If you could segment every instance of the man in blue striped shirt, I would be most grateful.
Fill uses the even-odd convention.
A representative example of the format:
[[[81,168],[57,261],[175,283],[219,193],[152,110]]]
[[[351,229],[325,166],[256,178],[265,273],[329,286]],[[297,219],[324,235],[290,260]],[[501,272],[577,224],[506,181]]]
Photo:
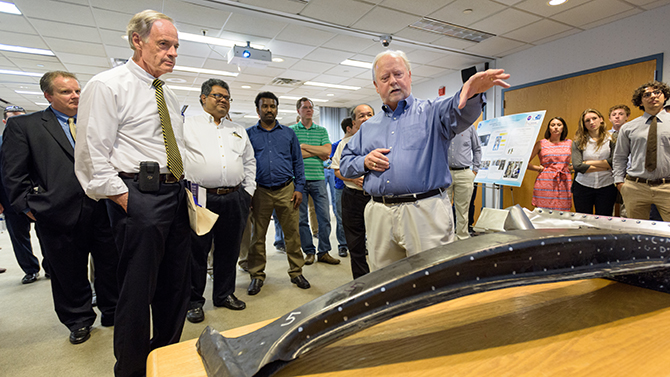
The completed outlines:
[[[378,54],[373,63],[373,81],[383,103],[382,111],[366,121],[365,125],[344,148],[340,165],[340,173],[347,178],[364,177],[363,189],[374,199],[366,206],[365,217],[371,270],[376,270],[403,258],[453,241],[454,236],[451,204],[445,190],[451,183],[447,153],[452,138],[472,124],[480,114],[485,101],[482,93],[495,86],[510,87],[503,80],[509,77],[502,69],[490,70],[473,75],[453,98],[440,98],[433,100],[418,100],[411,95],[411,67],[404,52],[388,50]]]

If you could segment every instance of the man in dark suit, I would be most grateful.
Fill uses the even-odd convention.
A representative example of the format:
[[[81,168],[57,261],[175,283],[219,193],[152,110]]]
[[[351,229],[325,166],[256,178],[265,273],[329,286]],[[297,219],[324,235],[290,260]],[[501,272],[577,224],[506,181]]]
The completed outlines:
[[[17,213],[12,209],[0,178],[0,210],[5,216],[6,224],[14,252],[18,263],[25,274],[21,281],[24,284],[34,283],[38,279],[40,267],[39,261],[33,253],[30,237],[30,219],[22,213]],[[11,117],[26,114],[25,110],[21,107],[17,106],[9,106],[4,109],[3,116],[3,124],[7,124],[7,119]],[[42,259],[45,271],[45,275],[48,276],[47,265],[46,259]]]
[[[9,118],[3,136],[2,161],[3,183],[13,209],[36,222],[36,229],[41,241],[42,252],[49,262],[53,298],[56,312],[61,322],[70,329],[70,343],[77,344],[85,342],[90,336],[91,327],[97,317],[92,307],[92,291],[87,277],[89,252],[93,257],[95,268],[95,286],[103,326],[113,326],[118,292],[116,277],[118,258],[104,201],[97,202],[86,197],[74,173],[74,144],[76,137],[76,119],[80,90],[79,83],[74,75],[67,72],[55,71],[46,73],[40,80],[40,86],[51,106],[45,110],[26,115]]]

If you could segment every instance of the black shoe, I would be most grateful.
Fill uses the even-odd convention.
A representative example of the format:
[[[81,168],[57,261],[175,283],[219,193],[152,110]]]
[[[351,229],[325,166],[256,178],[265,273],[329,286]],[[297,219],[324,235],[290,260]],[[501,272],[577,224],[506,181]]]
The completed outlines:
[[[228,296],[220,303],[215,304],[214,306],[219,307],[224,307],[233,310],[242,310],[246,308],[246,304],[242,301],[236,298],[237,297],[233,294],[232,294]]]
[[[302,274],[290,279],[293,284],[296,284],[299,288],[304,289],[309,289],[311,286],[309,282],[307,280]]]
[[[263,285],[263,280],[255,278],[253,278],[249,286],[247,291],[249,296],[250,295],[255,295],[259,293]]]
[[[87,326],[76,330],[71,331],[69,338],[69,341],[73,344],[80,344],[84,342],[90,338],[91,326]]]
[[[338,255],[343,258],[348,256],[348,249],[345,247],[341,247],[340,249],[339,247]]]
[[[307,254],[305,258],[305,265],[310,265],[314,263],[315,259],[315,255],[313,254]]]
[[[114,315],[104,315],[104,313],[101,317],[101,325],[104,327],[113,327],[114,325]]]
[[[323,263],[335,265],[338,264],[340,264],[340,260],[335,258],[334,258],[327,253],[324,254],[318,258],[318,261]]]
[[[186,317],[189,322],[194,323],[198,323],[203,321],[205,317],[203,309],[200,307],[195,307],[197,308],[189,309],[187,313]]]
[[[34,273],[30,274],[26,274],[21,280],[22,284],[28,284],[33,283],[38,280],[38,273]]]

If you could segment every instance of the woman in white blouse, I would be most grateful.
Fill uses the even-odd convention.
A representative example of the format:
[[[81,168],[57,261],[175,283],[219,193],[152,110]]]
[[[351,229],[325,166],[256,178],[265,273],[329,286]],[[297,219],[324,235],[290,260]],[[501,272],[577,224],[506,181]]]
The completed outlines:
[[[576,212],[592,214],[595,206],[595,215],[611,216],[616,198],[617,193],[612,174],[612,157],[614,146],[610,133],[606,132],[603,115],[597,109],[586,109],[580,117],[579,124],[572,146],[572,162],[575,172],[575,178],[572,186],[573,200]]]

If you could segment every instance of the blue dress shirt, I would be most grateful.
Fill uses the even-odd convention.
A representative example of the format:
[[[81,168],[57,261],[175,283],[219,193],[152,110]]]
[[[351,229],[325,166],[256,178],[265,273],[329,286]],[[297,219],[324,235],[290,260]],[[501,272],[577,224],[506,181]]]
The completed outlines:
[[[364,180],[363,189],[372,196],[390,196],[422,193],[435,189],[448,187],[451,183],[451,177],[448,173],[448,152],[450,141],[456,133],[461,132],[474,123],[482,111],[482,107],[486,102],[483,95],[477,95],[469,99],[463,109],[458,109],[460,91],[450,98],[438,98],[434,100],[425,100],[415,99],[412,94],[404,100],[399,101],[395,111],[384,105],[381,112],[367,120],[344,148],[340,165],[340,172],[344,177],[355,178],[367,174]],[[364,157],[376,148],[386,148],[391,150],[387,155],[390,166],[385,172],[367,171],[364,165]]]
[[[68,120],[71,117],[67,115],[56,110],[52,107],[50,105],[50,108],[55,115],[60,124],[72,147],[74,147],[75,143],[75,142],[70,131]],[[73,118],[75,119],[75,125],[76,123],[76,114]]]
[[[261,185],[270,187],[279,185],[285,183],[289,178],[294,178],[295,190],[303,193],[305,182],[304,168],[301,150],[296,134],[291,128],[282,125],[276,122],[274,127],[270,131],[266,130],[261,126],[260,121],[255,125],[246,130],[254,150],[256,161],[256,182]]]

